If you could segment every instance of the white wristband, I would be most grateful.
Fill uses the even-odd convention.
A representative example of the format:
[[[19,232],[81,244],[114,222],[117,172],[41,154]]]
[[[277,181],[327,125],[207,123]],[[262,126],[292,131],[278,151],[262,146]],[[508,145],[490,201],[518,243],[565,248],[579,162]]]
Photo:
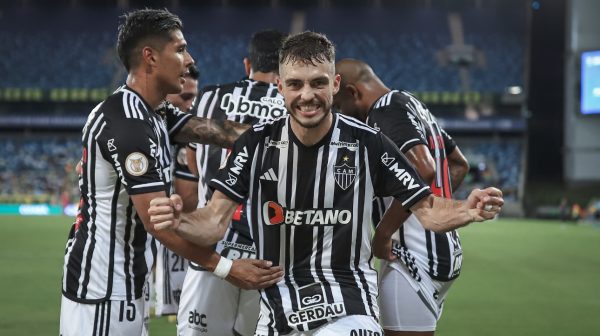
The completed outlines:
[[[233,261],[222,256],[221,256],[219,261],[213,272],[213,274],[222,279],[225,279],[228,275],[231,269],[233,262]]]

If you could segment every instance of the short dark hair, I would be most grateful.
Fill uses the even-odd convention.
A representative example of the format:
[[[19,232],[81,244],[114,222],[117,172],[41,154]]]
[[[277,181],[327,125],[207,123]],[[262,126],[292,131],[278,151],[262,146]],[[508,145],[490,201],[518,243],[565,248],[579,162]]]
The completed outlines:
[[[251,64],[252,70],[265,73],[274,72],[278,73],[279,67],[278,61],[279,51],[286,36],[285,34],[276,30],[266,30],[254,33],[250,40],[248,48],[248,58]]]
[[[120,59],[127,71],[137,66],[139,62],[139,53],[135,51],[145,44],[157,49],[162,49],[163,45],[171,39],[171,33],[176,30],[181,30],[183,25],[179,17],[165,9],[142,9],[132,11],[121,16],[122,22],[118,27],[117,50]]]
[[[193,64],[188,67],[189,77],[193,79],[198,80],[200,76],[200,72],[198,67],[194,64]]]
[[[335,48],[332,42],[323,34],[309,31],[304,32],[289,36],[283,43],[279,55],[279,64],[283,64],[289,62],[300,62],[306,64],[316,65],[316,63],[335,62]]]

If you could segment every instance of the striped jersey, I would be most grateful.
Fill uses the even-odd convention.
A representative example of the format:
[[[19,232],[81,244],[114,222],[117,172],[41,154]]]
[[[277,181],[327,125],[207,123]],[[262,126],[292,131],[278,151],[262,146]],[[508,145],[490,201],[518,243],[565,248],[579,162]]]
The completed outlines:
[[[416,145],[422,144],[428,147],[432,157],[435,161],[436,175],[430,187],[435,195],[447,198],[452,198],[452,191],[447,157],[456,147],[454,140],[441,128],[438,122],[425,105],[408,92],[393,90],[377,100],[368,115],[367,123],[389,136],[404,154]],[[431,278],[442,281],[448,281],[457,277],[460,273],[462,262],[462,250],[460,240],[457,232],[437,233],[424,229],[416,217],[412,214],[400,229],[399,236],[401,250],[400,261],[406,263],[418,281],[419,274],[413,267],[419,267],[412,263],[413,258],[427,269],[421,270],[428,273]],[[376,200],[379,215],[385,211],[386,200]],[[378,223],[379,219],[374,217],[374,223]]]
[[[300,142],[291,131],[289,115],[268,123],[260,123],[242,135],[235,145],[226,165],[209,184],[237,202],[246,201],[252,236],[257,247],[257,257],[284,267],[285,276],[279,283],[261,291],[261,300],[269,309],[269,333],[286,334],[294,330],[311,330],[337,317],[347,315],[368,315],[378,319],[377,292],[377,274],[373,267],[371,248],[371,224],[372,201],[373,196],[394,196],[407,208],[431,193],[395,145],[380,132],[352,118],[333,113],[333,122],[327,135],[315,145],[307,147]]]
[[[202,89],[196,114],[197,116],[217,120],[229,120],[242,123],[252,124],[258,121],[266,121],[275,119],[287,113],[283,102],[283,98],[279,93],[275,84],[257,81],[250,79],[246,79],[227,84],[208,86]],[[246,258],[252,258],[256,255],[243,207],[239,207],[236,212],[223,240],[217,244],[216,250],[224,256],[231,259]],[[199,207],[203,207],[211,197],[212,191],[208,186],[208,182],[215,177],[218,170],[226,160],[229,150],[214,145],[198,144],[191,144],[196,150],[197,165],[200,177],[198,190]],[[198,265],[191,265],[197,269]]]
[[[162,191],[170,194],[171,184],[171,157],[169,135],[174,135],[192,116],[177,110],[171,110],[164,116],[153,111],[140,95],[127,86],[122,86],[91,112],[83,129],[82,142],[83,148],[82,161],[82,173],[79,178],[79,186],[81,194],[79,211],[66,244],[62,285],[63,294],[70,299],[79,302],[89,303],[107,300],[131,300],[142,297],[144,284],[155,260],[156,248],[153,237],[147,233],[131,199],[131,195]]]

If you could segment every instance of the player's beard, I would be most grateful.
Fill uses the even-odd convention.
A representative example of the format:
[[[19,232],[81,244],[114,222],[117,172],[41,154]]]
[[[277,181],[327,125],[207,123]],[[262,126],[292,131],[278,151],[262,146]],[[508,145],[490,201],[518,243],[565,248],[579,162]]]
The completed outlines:
[[[310,129],[318,127],[328,116],[331,112],[332,105],[327,103],[323,100],[315,96],[315,99],[321,107],[319,108],[324,112],[320,116],[316,116],[316,118],[311,118],[308,120],[301,120],[301,113],[294,107],[300,104],[293,102],[288,108],[289,113],[290,111],[290,116],[301,126],[305,128]]]

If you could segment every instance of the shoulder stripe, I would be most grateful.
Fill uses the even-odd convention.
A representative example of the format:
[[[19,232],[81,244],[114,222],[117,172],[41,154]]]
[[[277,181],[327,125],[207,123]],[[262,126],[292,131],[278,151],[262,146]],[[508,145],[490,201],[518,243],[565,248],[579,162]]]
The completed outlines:
[[[339,114],[339,120],[344,122],[346,124],[369,132],[373,134],[375,134],[379,131],[361,122],[354,118]]]

